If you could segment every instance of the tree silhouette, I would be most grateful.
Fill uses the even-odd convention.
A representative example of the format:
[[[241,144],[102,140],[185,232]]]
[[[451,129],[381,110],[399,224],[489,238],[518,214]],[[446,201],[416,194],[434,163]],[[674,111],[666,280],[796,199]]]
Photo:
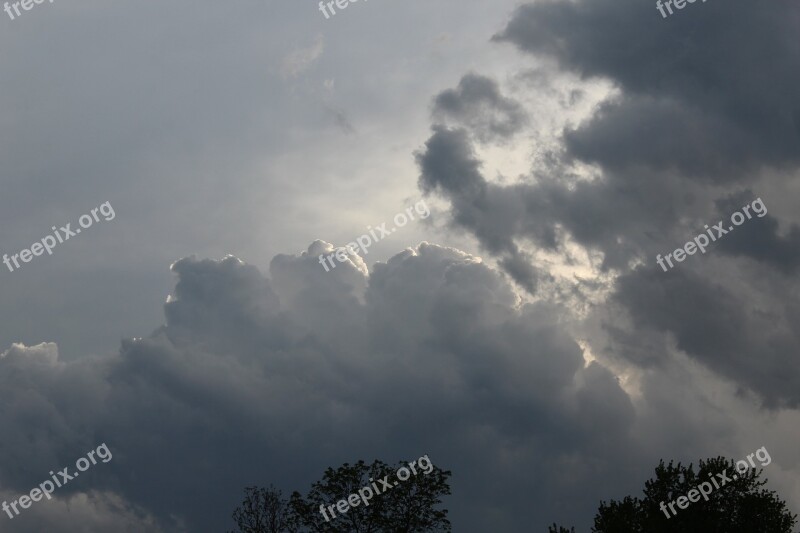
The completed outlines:
[[[452,472],[441,470],[428,461],[424,468],[420,465],[416,466],[416,473],[401,481],[396,474],[401,467],[409,467],[408,463],[399,463],[395,468],[377,460],[368,465],[363,460],[351,465],[347,463],[336,469],[328,468],[320,481],[314,482],[305,497],[295,491],[288,501],[281,498],[280,491],[261,489],[258,499],[252,497],[255,487],[246,488],[248,497],[233,515],[241,533],[380,533],[390,531],[397,533],[415,533],[451,531],[446,509],[440,509],[441,497],[451,494],[448,479]],[[355,495],[344,513],[336,508],[337,503],[351,496]],[[270,521],[265,517],[275,515],[278,519]],[[268,501],[270,506],[261,504]]]
[[[288,504],[282,497],[282,493],[271,486],[267,489],[252,486],[245,488],[245,498],[240,506],[234,511],[232,516],[238,527],[240,533],[280,533],[286,531],[290,520]]]
[[[627,496],[621,501],[602,502],[594,519],[593,533],[791,533],[797,521],[776,493],[762,488],[768,480],[760,480],[763,470],[748,469],[744,473],[736,471],[736,462],[719,457],[700,461],[696,472],[691,463],[688,467],[671,462],[666,465],[661,461],[655,470],[656,478],[646,481],[643,499]],[[691,490],[694,502],[682,500],[683,508],[674,503],[675,514],[669,510],[669,502],[676,502],[680,496],[688,496]],[[698,486],[705,483],[705,496],[699,493]],[[550,533],[556,532],[554,524],[550,529]]]

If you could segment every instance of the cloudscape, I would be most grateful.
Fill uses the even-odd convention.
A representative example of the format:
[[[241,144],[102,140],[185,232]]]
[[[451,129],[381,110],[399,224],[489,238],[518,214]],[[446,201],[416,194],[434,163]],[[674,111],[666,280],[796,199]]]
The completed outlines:
[[[794,202],[800,200],[800,5],[790,0],[621,0],[238,2],[7,1],[1,26],[0,177],[0,296],[0,532],[450,531],[467,533],[567,532],[702,531],[794,533],[800,505],[800,219]],[[338,468],[376,461],[408,465],[387,490],[352,477],[302,527],[299,499]],[[281,494],[284,525],[242,526],[248,486]],[[420,506],[405,525],[389,521],[372,530],[358,521],[399,504],[401,491]],[[699,467],[658,499],[643,491],[647,479],[669,475],[660,462]],[[688,529],[722,501],[740,529]],[[653,519],[609,518],[624,498]],[[770,514],[748,523],[750,497],[775,503]],[[769,494],[742,487],[760,469]],[[728,485],[714,468],[718,457],[733,461]],[[419,495],[438,474],[436,502]]]

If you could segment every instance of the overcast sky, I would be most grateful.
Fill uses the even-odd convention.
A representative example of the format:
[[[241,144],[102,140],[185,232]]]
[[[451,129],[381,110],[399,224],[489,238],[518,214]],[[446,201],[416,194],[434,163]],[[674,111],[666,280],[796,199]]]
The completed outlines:
[[[435,465],[454,471],[447,506],[456,533],[543,531],[555,521],[587,532],[600,500],[637,495],[661,458],[686,462],[721,455],[737,460],[765,445],[773,460],[764,473],[793,512],[800,512],[800,282],[800,98],[800,5],[794,0],[696,2],[664,19],[652,0],[433,1],[361,0],[326,20],[314,1],[54,0],[12,17],[0,11],[0,254],[14,255],[108,201],[115,213],[13,270],[0,266],[0,497],[11,502],[104,441],[114,456],[12,520],[0,513],[0,532],[224,531],[246,484],[304,491],[326,468],[361,459],[394,462],[427,454]],[[665,272],[655,261],[760,197],[766,210]],[[317,258],[329,254],[423,200],[430,211],[327,273]]]

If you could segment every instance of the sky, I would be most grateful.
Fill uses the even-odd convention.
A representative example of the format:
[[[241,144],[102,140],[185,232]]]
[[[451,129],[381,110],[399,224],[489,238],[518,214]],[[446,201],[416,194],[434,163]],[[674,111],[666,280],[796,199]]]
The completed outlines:
[[[234,527],[230,516],[248,484],[303,491],[328,467],[362,459],[394,462],[423,456],[453,473],[447,506],[456,533],[543,531],[554,521],[587,532],[600,501],[638,494],[660,459],[687,462],[720,455],[737,460],[766,446],[772,459],[764,475],[794,513],[800,511],[800,341],[799,337],[800,216],[795,208],[800,192],[800,6],[792,0],[695,2],[664,17],[652,0],[419,1],[361,0],[327,18],[311,0],[233,2],[56,0],[0,16],[0,253],[10,257],[0,268],[0,500],[13,501],[104,442],[113,457],[11,519],[0,512],[0,532],[218,531]],[[341,262],[318,260],[384,224],[392,230]],[[50,237],[50,254],[31,245]],[[415,219],[397,224],[399,212]]]

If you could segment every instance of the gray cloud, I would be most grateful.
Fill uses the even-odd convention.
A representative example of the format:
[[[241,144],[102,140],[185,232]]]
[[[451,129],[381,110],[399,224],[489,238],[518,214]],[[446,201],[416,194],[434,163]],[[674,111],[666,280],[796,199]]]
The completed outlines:
[[[289,78],[293,78],[298,76],[307,70],[322,56],[325,46],[322,34],[318,34],[313,44],[307,47],[299,48],[294,50],[285,57],[281,69],[282,75]]]
[[[438,119],[448,119],[459,125],[469,127],[483,143],[494,139],[501,140],[512,136],[519,131],[527,121],[527,116],[522,106],[516,101],[501,94],[497,83],[492,79],[476,74],[467,74],[461,79],[457,88],[443,91],[434,100],[433,116]]]
[[[730,255],[748,257],[768,265],[788,275],[795,273],[800,265],[800,226],[792,222],[785,234],[781,234],[778,219],[768,213],[761,218],[755,215],[722,239],[719,244],[719,250]],[[729,220],[732,213],[741,210],[743,206],[752,203],[756,196],[751,190],[746,190],[739,193],[729,195],[718,200],[716,206],[722,220]]]
[[[791,201],[798,160],[796,3],[776,0],[764,6],[740,1],[698,3],[663,21],[652,4],[613,1],[538,2],[520,8],[493,41],[511,43],[525,55],[490,53],[473,36],[487,36],[501,25],[510,3],[396,3],[350,11],[331,22],[303,3],[192,6],[187,2],[116,7],[67,5],[16,22],[4,33],[2,242],[18,248],[109,198],[120,216],[88,239],[28,266],[0,287],[6,307],[0,357],[0,494],[9,500],[31,490],[47,474],[106,441],[115,457],[12,523],[18,531],[219,531],[228,528],[244,485],[274,483],[285,490],[305,489],[326,467],[365,457],[391,461],[428,453],[435,464],[454,471],[453,497],[447,500],[458,532],[544,530],[554,520],[588,526],[599,500],[636,493],[660,457],[689,460],[720,453],[734,457],[766,444],[776,460],[768,472],[796,508],[798,217]],[[477,239],[486,261],[446,246],[421,243],[370,267],[356,256],[326,273],[316,259],[334,245],[316,240],[301,254],[274,255],[295,243],[353,234],[354,221],[375,223],[393,199],[410,193],[406,169],[433,96],[433,130],[417,156],[420,189],[450,204],[434,217]],[[652,263],[759,194],[771,209],[767,217],[746,222],[702,255],[665,274]],[[232,254],[266,265],[269,275],[232,256],[219,261],[186,257],[172,267],[177,280],[160,328],[144,338],[124,339],[116,356],[94,357],[121,336],[140,335],[159,323],[158,304],[171,289],[161,271],[174,257]],[[581,251],[601,258],[570,284],[538,252],[575,266]],[[494,179],[493,165],[502,148],[515,163],[534,153],[528,175]],[[614,94],[581,122],[571,110],[597,100],[598,78],[614,86]]]
[[[178,519],[192,532],[223,529],[243,485],[273,482],[287,489],[301,488],[330,465],[361,457],[404,457],[427,452],[435,463],[459,472],[451,507],[458,530],[483,532],[496,523],[489,509],[502,509],[506,531],[531,523],[526,510],[531,498],[555,501],[546,481],[561,476],[557,465],[575,453],[592,459],[606,475],[625,476],[612,465],[630,444],[625,436],[635,417],[631,403],[610,372],[597,363],[585,367],[580,347],[558,323],[559,309],[548,304],[519,306],[519,298],[499,274],[463,252],[428,244],[398,254],[367,277],[347,262],[327,273],[318,265],[316,253],[331,246],[315,242],[304,255],[275,257],[271,281],[233,257],[218,262],[185,258],[172,265],[178,279],[172,299],[165,306],[167,324],[147,339],[124,340],[119,356],[95,361],[60,362],[54,345],[11,348],[0,360],[0,376],[7,376],[0,391],[0,402],[13,408],[2,420],[13,440],[4,438],[0,473],[6,493],[24,492],[46,473],[42,468],[70,463],[101,440],[107,442],[115,458],[63,490],[64,498],[91,489],[116,494],[125,508],[144,509],[167,530],[180,530]],[[591,489],[596,471],[577,469],[570,476],[587,484],[571,503],[588,512],[595,503]],[[618,451],[597,453],[599,439]],[[41,519],[39,506],[28,510],[34,523]],[[513,469],[502,460],[505,454],[517,455]],[[68,531],[75,523],[67,520],[60,530]],[[520,473],[537,469],[535,478]],[[549,517],[538,516],[542,528]]]
[[[448,129],[441,126],[433,126],[434,134],[426,143],[425,150],[417,153],[416,158],[421,171],[419,185],[426,193],[439,192],[451,199],[454,225],[473,231],[483,246],[491,252],[503,255],[502,264],[508,274],[530,292],[535,292],[540,274],[536,268],[530,264],[529,258],[514,242],[513,236],[519,229],[517,222],[527,208],[522,197],[514,191],[492,185],[487,182],[480,171],[481,163],[475,154],[467,132],[462,129]],[[555,246],[555,233],[551,226],[532,233],[539,241],[551,247]]]
[[[652,3],[629,4],[603,0],[595,2],[539,2],[519,7],[506,28],[495,36],[495,40],[511,42],[524,51],[554,58],[561,67],[581,75],[608,78],[620,86],[623,96],[568,138],[567,145],[577,157],[588,157],[610,167],[643,164],[655,169],[674,167],[688,175],[719,181],[742,179],[765,165],[788,168],[800,162],[800,112],[795,95],[800,91],[800,50],[789,44],[800,17],[800,9],[790,1],[774,2],[764,9],[746,0],[698,5],[663,20]]]
[[[118,495],[111,493],[103,493],[96,491],[74,493],[67,498],[56,498],[43,504],[46,500],[33,504],[35,512],[26,511],[9,522],[14,531],[74,531],[79,527],[80,531],[93,532],[112,531],[124,533],[140,533],[144,531],[159,533],[171,530],[182,530],[186,529],[180,522],[174,521],[169,525],[170,529],[163,528],[155,518],[142,509],[131,505]],[[0,497],[5,501],[12,501],[18,498],[19,494],[7,492],[0,492]],[[4,520],[8,520],[7,515],[3,514]]]
[[[799,340],[792,326],[792,315],[784,308],[765,310],[754,308],[746,298],[733,293],[727,288],[681,268],[664,273],[659,267],[638,269],[620,281],[615,298],[628,309],[635,325],[673,334],[679,349],[685,351],[718,372],[759,393],[770,407],[785,404],[795,407],[800,403],[800,397],[797,393],[800,375],[788,369],[792,368]],[[775,368],[787,369],[779,374],[775,374]]]
[[[692,257],[669,273],[654,270],[654,257],[678,248],[702,231],[703,226],[724,219],[760,194],[768,206],[780,196],[794,194],[790,180],[800,161],[797,95],[800,84],[800,50],[791,44],[800,13],[795,3],[779,1],[764,9],[746,1],[698,4],[664,21],[652,4],[635,5],[604,0],[597,2],[539,2],[519,7],[494,42],[506,42],[587,80],[609,80],[616,90],[581,123],[564,127],[550,158],[535,165],[531,173],[512,185],[491,182],[466,133],[434,124],[431,137],[417,157],[421,189],[449,200],[452,225],[471,233],[512,277],[535,248],[568,256],[567,241],[602,256],[601,269],[613,274],[610,300],[648,334],[638,335],[622,324],[622,317],[606,317],[606,331],[613,339],[611,346],[595,345],[596,351],[611,359],[622,356],[627,363],[649,368],[671,355],[673,337],[679,349],[747,391],[754,392],[771,408],[797,406],[795,360],[800,344],[789,326],[797,316],[797,308],[785,300],[798,286],[788,275],[797,269],[800,233],[795,215],[784,208],[745,223],[712,247],[707,254]],[[593,164],[599,171],[590,181],[579,175],[574,165]],[[490,125],[475,126],[491,136]]]

